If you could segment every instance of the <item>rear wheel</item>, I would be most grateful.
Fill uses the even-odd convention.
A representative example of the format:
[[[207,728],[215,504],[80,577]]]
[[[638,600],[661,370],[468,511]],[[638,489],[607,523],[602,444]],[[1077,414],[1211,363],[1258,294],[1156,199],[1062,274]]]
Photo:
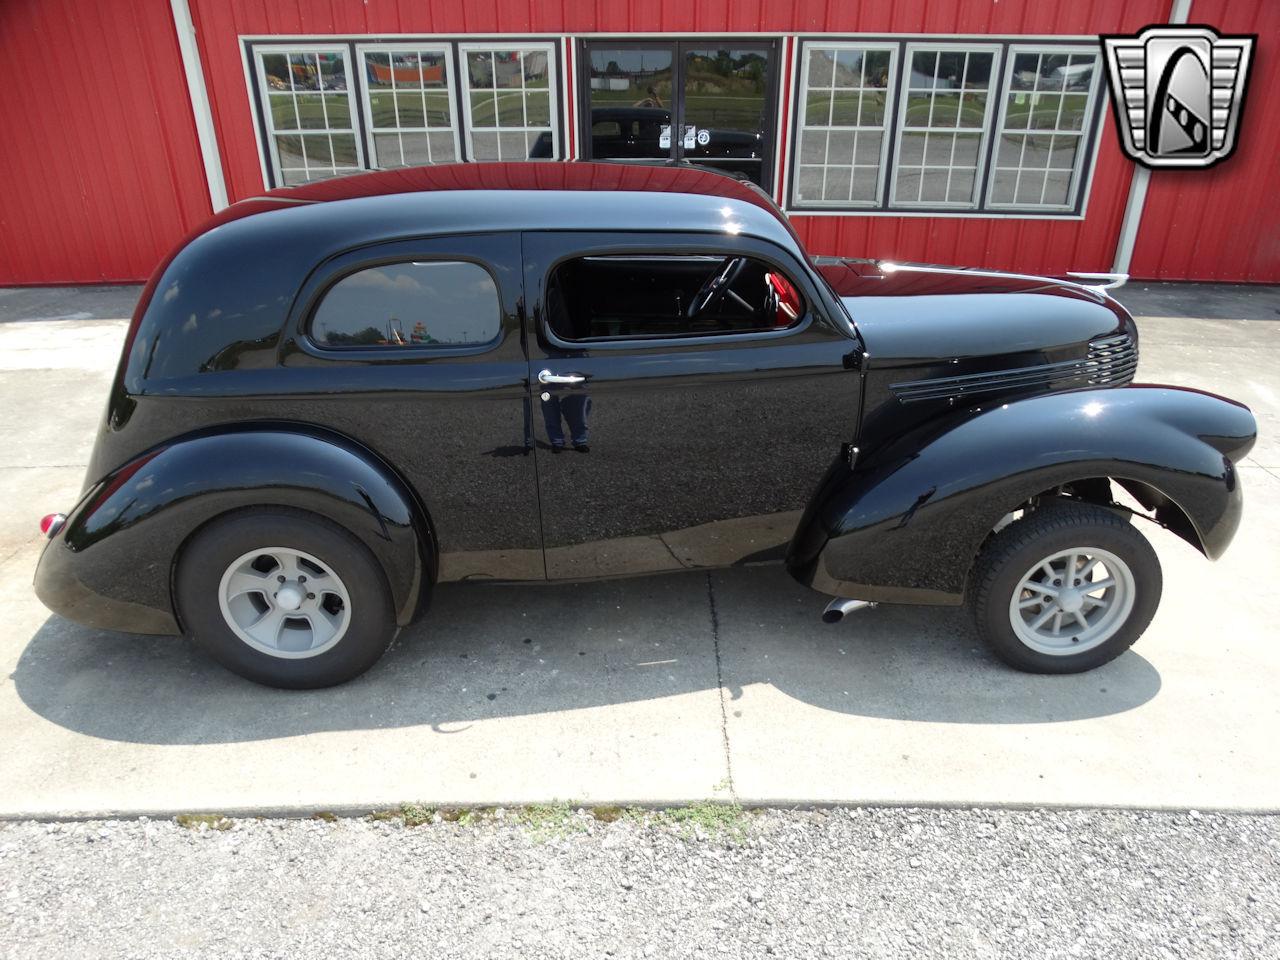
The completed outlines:
[[[177,603],[183,625],[191,637],[223,666],[255,682],[283,688],[317,688],[345,682],[366,671],[383,654],[396,632],[391,597],[380,568],[365,546],[345,531],[320,518],[300,513],[262,510],[218,520],[201,531],[183,552],[176,576]]]
[[[1019,669],[1039,673],[1072,673],[1088,670],[1112,660],[1130,647],[1148,626],[1158,606],[1162,587],[1160,563],[1148,542],[1127,521],[1110,510],[1090,504],[1066,503],[1041,508],[1006,526],[987,543],[974,568],[973,614],[979,631],[998,658]]]

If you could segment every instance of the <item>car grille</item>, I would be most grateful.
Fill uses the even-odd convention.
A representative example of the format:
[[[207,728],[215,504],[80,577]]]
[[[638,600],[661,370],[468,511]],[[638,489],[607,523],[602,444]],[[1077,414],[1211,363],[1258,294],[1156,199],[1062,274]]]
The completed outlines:
[[[966,375],[898,383],[891,386],[892,393],[902,403],[961,398],[990,392],[1009,392],[1046,386],[1116,386],[1132,381],[1138,364],[1138,350],[1130,334],[1121,334],[1091,341],[1087,357],[1025,367]]]

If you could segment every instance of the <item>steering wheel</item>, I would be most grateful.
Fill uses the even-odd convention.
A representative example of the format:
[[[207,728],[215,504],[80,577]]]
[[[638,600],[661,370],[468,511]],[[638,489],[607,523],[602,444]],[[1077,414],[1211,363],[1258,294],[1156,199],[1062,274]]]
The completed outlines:
[[[706,279],[690,301],[686,311],[687,318],[692,319],[717,306],[729,292],[732,285],[750,261],[745,257],[726,257],[720,269]]]

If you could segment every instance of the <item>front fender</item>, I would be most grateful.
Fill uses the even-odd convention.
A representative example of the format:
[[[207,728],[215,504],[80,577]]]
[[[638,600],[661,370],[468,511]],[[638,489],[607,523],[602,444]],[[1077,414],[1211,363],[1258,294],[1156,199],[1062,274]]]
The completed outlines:
[[[862,458],[855,468],[833,467],[802,521],[789,550],[788,564],[795,578],[826,593],[892,602],[955,604],[962,602],[967,575],[981,544],[1000,518],[1032,497],[1063,484],[1099,477],[1113,478],[1134,492],[1167,525],[1214,559],[1229,545],[1241,518],[1242,494],[1235,464],[1249,452],[1256,437],[1256,423],[1247,407],[1225,398],[1178,387],[1135,385],[1037,396],[1019,401],[966,408],[901,437]]]
[[[36,593],[50,609],[84,625],[132,632],[170,634],[179,632],[171,590],[173,567],[185,541],[205,523],[230,511],[251,507],[275,506],[309,511],[337,523],[368,546],[386,574],[400,623],[407,623],[416,609],[423,584],[432,580],[430,532],[412,495],[398,478],[369,452],[339,437],[303,426],[258,424],[203,432],[176,439],[144,453],[91,486],[42,554],[35,576]]]

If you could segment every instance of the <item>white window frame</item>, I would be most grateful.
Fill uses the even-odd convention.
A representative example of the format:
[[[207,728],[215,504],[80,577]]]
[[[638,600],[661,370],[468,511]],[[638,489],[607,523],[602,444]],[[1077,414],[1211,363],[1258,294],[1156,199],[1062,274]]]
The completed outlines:
[[[1002,45],[997,43],[931,42],[927,40],[907,42],[904,46],[898,94],[893,176],[890,182],[889,208],[909,210],[922,208],[944,210],[979,211],[985,179],[989,139],[992,133],[992,116],[1001,70]],[[904,132],[933,132],[946,133],[949,128],[906,128],[906,118],[909,97],[912,91],[909,78],[914,56],[917,51],[972,53],[991,53],[992,67],[988,83],[986,103],[981,131],[970,128],[953,128],[951,132],[979,133],[976,167],[974,171],[974,195],[970,202],[943,200],[903,200],[897,196],[897,174],[901,167],[902,145]],[[937,88],[930,88],[932,94],[937,95]],[[966,92],[962,86],[958,92]]]
[[[799,93],[797,104],[798,114],[792,160],[791,206],[798,211],[810,209],[877,209],[882,206],[888,172],[888,147],[893,137],[893,117],[898,101],[900,74],[898,58],[901,44],[897,42],[824,41],[819,38],[799,44],[799,55],[801,59]],[[859,51],[865,53],[885,51],[889,53],[888,83],[885,92],[885,115],[881,128],[881,144],[876,192],[872,201],[854,200],[798,199],[800,186],[800,174],[802,167],[815,166],[801,161],[805,130],[837,130],[870,131],[877,128],[820,126],[811,127],[805,122],[808,104],[810,54],[812,50]],[[824,163],[824,188],[827,168],[832,165]],[[851,180],[854,172],[851,166]]]
[[[357,166],[351,173],[358,173],[369,169],[359,128],[358,106],[354,95],[350,49],[347,43],[315,43],[300,41],[292,43],[253,43],[251,47],[255,74],[273,179],[277,187],[285,185],[276,139],[277,135],[285,136],[303,134],[350,134],[353,138],[357,155]],[[291,53],[340,53],[342,57],[351,127],[346,129],[275,130],[270,99],[271,90],[266,82],[266,74],[263,55]],[[304,156],[304,169],[308,168]]]
[[[1084,185],[1083,173],[1085,158],[1091,144],[1098,112],[1096,99],[1105,67],[1102,61],[1102,52],[1100,46],[1022,43],[1009,46],[1000,89],[1000,105],[996,124],[992,131],[996,139],[987,176],[986,189],[986,209],[1001,211],[1045,213],[1074,211],[1080,198],[1080,192]],[[1036,54],[1094,55],[1095,67],[1087,96],[1082,126],[1079,131],[1039,130],[1012,130],[1008,132],[1042,136],[1078,136],[1078,145],[1066,202],[1062,204],[1030,204],[1018,202],[1016,183],[1012,201],[1001,203],[992,200],[998,166],[999,139],[1005,132],[1006,115],[1016,59],[1019,54]]]
[[[398,43],[359,43],[355,45],[355,56],[363,72],[366,53],[385,53],[390,55],[411,53],[416,54],[429,53],[442,55],[445,63],[446,92],[448,96],[451,122],[448,130],[452,134],[453,156],[449,161],[438,161],[433,158],[432,163],[461,161],[459,125],[461,118],[459,113],[452,43]],[[371,100],[372,89],[367,76],[362,74],[360,85],[363,126],[366,140],[366,154],[369,159],[370,169],[391,169],[373,165],[378,158],[374,134],[443,133],[446,127],[410,127],[374,128]],[[396,92],[393,75],[392,87],[380,89],[376,92]],[[401,140],[401,152],[403,155],[403,144]]]
[[[539,51],[545,53],[548,65],[549,123],[552,136],[552,157],[543,159],[562,160],[560,115],[557,61],[557,43],[553,41],[530,41],[510,40],[504,39],[493,42],[460,42],[455,44],[458,52],[459,71],[461,75],[459,79],[465,125],[467,158],[472,162],[476,162],[473,137],[470,75],[466,57],[469,52],[518,52]],[[543,127],[495,127],[479,128],[483,131],[496,131],[521,132],[542,131]],[[522,93],[528,89],[522,86]]]

